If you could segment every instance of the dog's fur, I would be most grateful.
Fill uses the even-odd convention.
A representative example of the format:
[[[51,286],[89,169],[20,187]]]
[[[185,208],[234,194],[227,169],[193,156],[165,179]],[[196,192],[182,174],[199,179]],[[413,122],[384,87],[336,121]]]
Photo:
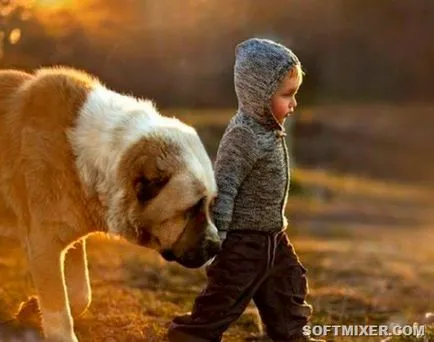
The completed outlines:
[[[151,102],[116,93],[106,88],[95,78],[82,71],[60,67],[39,69],[33,74],[10,70],[0,71],[0,230],[11,230],[21,241],[27,253],[30,270],[39,298],[44,334],[48,339],[56,341],[76,341],[71,314],[79,315],[89,306],[91,298],[86,259],[85,236],[98,231],[120,235],[131,241],[157,250],[168,260],[174,260],[188,267],[199,267],[218,252],[220,242],[215,228],[210,219],[210,204],[217,191],[210,160],[195,130],[175,119],[161,116]]]

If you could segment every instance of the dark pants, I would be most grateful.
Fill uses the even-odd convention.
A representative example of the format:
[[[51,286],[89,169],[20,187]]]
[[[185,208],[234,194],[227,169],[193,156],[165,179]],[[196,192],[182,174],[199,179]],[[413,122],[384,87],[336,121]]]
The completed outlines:
[[[168,337],[171,342],[220,341],[224,332],[243,312],[252,298],[257,306],[263,322],[266,327],[269,337],[275,341],[293,341],[301,335],[303,325],[307,323],[312,313],[312,308],[305,300],[308,288],[306,273],[285,233],[279,233],[274,235],[248,231],[234,231],[229,233],[227,239],[223,242],[222,250],[213,262],[207,269],[208,282],[207,286],[195,300],[191,315],[181,316],[174,319],[169,328]]]

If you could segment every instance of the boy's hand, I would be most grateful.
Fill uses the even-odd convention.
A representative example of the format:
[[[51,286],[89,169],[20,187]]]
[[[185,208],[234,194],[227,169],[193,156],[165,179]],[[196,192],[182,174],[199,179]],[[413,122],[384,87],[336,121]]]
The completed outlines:
[[[222,244],[224,240],[225,241],[228,234],[228,232],[223,230],[219,230],[217,233],[219,236],[219,237]],[[217,256],[217,255],[215,256],[209,260],[208,261],[204,266],[206,270],[212,264]]]
[[[218,231],[218,234],[220,238],[221,242],[222,242],[226,239],[227,235],[227,232],[225,231]]]
[[[225,231],[220,231],[219,229],[218,234],[221,241],[221,243],[223,243],[227,236],[227,232]],[[204,266],[206,270],[214,261],[217,256],[217,255],[212,258],[206,263],[205,262]]]
[[[221,220],[214,219],[214,223],[217,229],[219,237],[220,237],[222,243],[226,238],[227,236],[227,231],[229,224],[228,222]]]

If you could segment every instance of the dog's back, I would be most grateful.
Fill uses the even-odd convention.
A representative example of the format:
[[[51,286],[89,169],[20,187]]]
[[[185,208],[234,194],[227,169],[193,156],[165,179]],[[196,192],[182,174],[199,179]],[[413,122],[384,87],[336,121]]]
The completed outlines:
[[[0,146],[4,148],[6,144],[3,133],[6,128],[9,117],[8,116],[12,109],[14,101],[13,101],[19,90],[25,83],[33,78],[33,76],[24,72],[13,70],[0,70]],[[6,200],[5,195],[1,190],[2,186],[2,176],[0,173],[0,235],[7,236],[13,236],[16,228],[16,218]],[[2,153],[0,153],[0,165],[3,164]]]
[[[43,210],[54,210],[54,206],[66,201],[71,207],[83,209],[82,199],[71,150],[66,136],[67,129],[73,125],[79,111],[96,79],[83,72],[73,69],[58,67],[38,69],[32,74],[14,70],[0,70],[0,231],[4,232],[12,221],[27,219],[37,214],[43,215]],[[62,198],[63,202],[53,198]],[[84,216],[81,212],[75,216]],[[68,202],[74,200],[74,204]]]
[[[25,82],[33,78],[33,76],[24,72],[13,70],[0,70],[0,126],[5,116],[10,109],[13,99],[17,93],[18,90],[23,86]]]

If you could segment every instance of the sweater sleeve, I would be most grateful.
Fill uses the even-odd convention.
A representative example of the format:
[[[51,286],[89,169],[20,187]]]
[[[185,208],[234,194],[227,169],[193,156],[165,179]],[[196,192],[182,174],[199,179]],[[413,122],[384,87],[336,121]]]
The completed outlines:
[[[236,126],[226,132],[221,141],[218,150],[215,165],[215,171],[218,193],[213,212],[214,221],[219,231],[227,231],[231,222],[234,205],[234,201],[237,195],[239,187],[245,178],[250,172],[258,159],[260,154],[256,138],[253,132],[241,126]]]

